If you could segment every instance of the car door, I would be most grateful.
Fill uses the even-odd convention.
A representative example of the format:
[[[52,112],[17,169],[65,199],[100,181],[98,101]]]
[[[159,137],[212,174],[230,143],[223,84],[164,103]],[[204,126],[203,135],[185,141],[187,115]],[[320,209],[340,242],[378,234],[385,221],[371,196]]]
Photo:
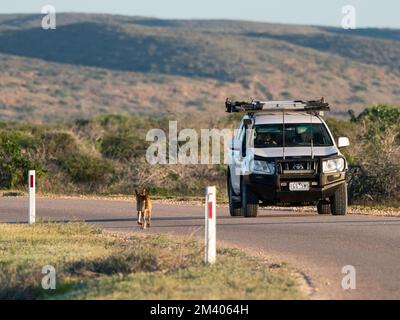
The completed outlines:
[[[231,144],[230,157],[230,166],[231,182],[233,189],[236,194],[240,194],[240,176],[242,161],[242,144],[245,133],[244,125],[242,121],[232,140]]]

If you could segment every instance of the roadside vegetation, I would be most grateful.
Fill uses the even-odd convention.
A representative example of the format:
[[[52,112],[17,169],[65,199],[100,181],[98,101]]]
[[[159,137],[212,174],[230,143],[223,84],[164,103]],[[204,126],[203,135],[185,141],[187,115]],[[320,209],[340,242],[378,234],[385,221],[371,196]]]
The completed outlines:
[[[39,223],[33,226],[25,225],[0,224],[0,299],[231,299],[298,299],[306,297],[300,288],[300,282],[285,265],[269,264],[260,258],[251,257],[238,250],[218,248],[218,262],[211,267],[203,264],[203,245],[191,237],[179,238],[157,235],[120,236],[104,232],[82,223]],[[53,266],[56,271],[56,290],[44,290],[41,285],[42,279],[45,275],[41,273],[43,266]]]
[[[346,121],[334,119],[328,119],[328,124],[336,137],[341,136],[349,136],[352,145],[344,151],[349,163],[349,197],[352,204],[373,204],[399,206],[400,202],[400,108],[388,105],[375,105],[366,109],[356,117],[352,111],[348,111],[351,117],[350,121]]]
[[[214,184],[222,191],[218,194],[222,200],[226,198],[225,183],[225,165],[149,165],[145,158],[146,150],[150,143],[145,141],[147,132],[154,128],[160,128],[168,133],[168,119],[176,119],[176,116],[155,117],[119,115],[102,115],[89,120],[83,119],[71,123],[52,125],[28,125],[17,123],[0,123],[0,189],[21,191],[25,190],[28,170],[35,167],[38,177],[37,191],[43,194],[82,195],[111,195],[115,194],[132,195],[135,188],[146,187],[154,197],[202,197],[204,186],[208,184]],[[344,135],[350,137],[351,147],[343,149],[349,162],[349,191],[351,203],[362,204],[397,205],[400,201],[400,108],[388,105],[376,105],[366,109],[357,116],[350,112],[351,120],[328,118],[327,122],[336,137]],[[185,128],[236,128],[238,119],[235,115],[212,119],[178,116],[178,130]]]

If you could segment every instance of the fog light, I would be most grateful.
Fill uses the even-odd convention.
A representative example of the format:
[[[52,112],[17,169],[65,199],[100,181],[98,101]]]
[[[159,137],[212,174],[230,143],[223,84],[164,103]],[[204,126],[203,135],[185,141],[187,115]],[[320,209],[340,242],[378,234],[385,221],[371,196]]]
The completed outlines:
[[[342,176],[339,174],[335,174],[333,175],[329,175],[328,177],[328,181],[331,182],[340,178]]]
[[[281,185],[281,187],[286,187],[288,185],[287,182],[282,182]]]

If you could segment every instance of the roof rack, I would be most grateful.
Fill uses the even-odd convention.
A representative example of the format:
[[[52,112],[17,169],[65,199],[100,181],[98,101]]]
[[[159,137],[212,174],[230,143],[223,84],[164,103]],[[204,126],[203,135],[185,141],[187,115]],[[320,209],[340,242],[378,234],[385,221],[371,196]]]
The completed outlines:
[[[330,111],[329,103],[325,102],[324,98],[317,100],[303,101],[305,100],[279,101],[266,101],[252,100],[248,102],[244,101],[231,101],[228,97],[225,102],[226,112],[230,113],[239,112],[244,112],[251,113],[263,111],[304,111],[314,112],[321,111]]]

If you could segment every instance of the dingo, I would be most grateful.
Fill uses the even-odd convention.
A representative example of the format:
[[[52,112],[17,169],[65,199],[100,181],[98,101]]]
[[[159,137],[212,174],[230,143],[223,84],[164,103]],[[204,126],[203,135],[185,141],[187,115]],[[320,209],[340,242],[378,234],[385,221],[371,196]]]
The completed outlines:
[[[151,226],[152,204],[152,203],[148,194],[144,188],[141,192],[139,192],[135,189],[136,198],[137,206],[138,218],[137,223],[142,226],[141,227],[142,229],[146,229],[146,228]]]

